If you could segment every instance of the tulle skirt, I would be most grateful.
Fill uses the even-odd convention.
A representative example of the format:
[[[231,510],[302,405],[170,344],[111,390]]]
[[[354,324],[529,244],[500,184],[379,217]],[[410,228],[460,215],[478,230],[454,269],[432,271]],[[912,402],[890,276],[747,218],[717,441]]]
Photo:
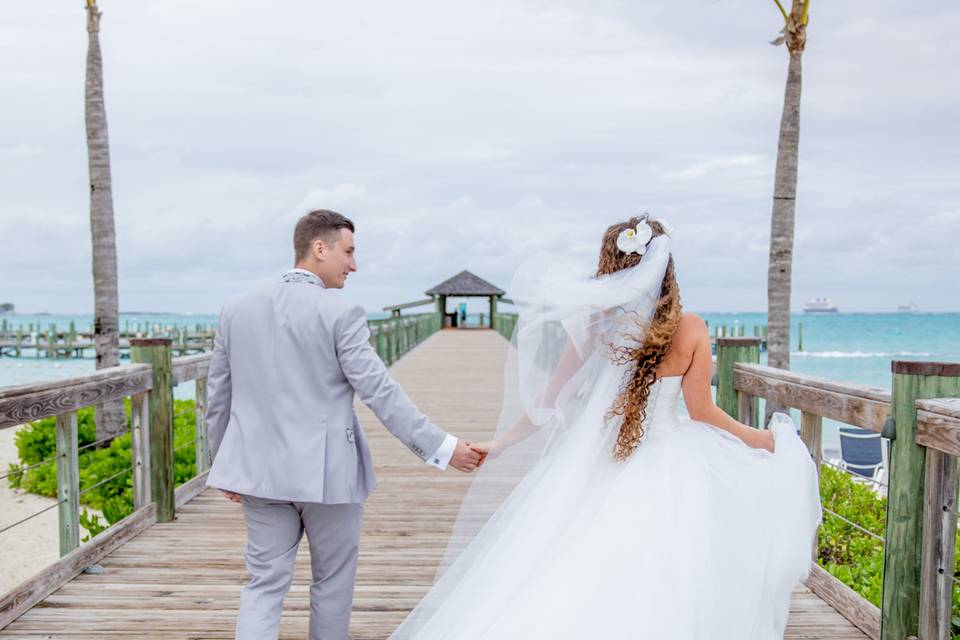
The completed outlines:
[[[632,639],[735,640],[783,638],[792,590],[808,573],[820,510],[816,470],[790,419],[778,413],[770,423],[776,437],[775,454],[756,449],[712,426],[676,416],[654,422],[640,446],[625,463],[612,462],[614,435],[610,429],[590,428],[571,433],[561,447],[531,471],[391,639]]]

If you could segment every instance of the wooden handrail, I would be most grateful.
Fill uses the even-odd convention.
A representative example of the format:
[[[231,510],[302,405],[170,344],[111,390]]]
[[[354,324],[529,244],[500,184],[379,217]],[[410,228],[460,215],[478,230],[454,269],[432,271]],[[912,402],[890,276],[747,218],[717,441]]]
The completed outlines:
[[[152,370],[149,365],[126,365],[102,370],[89,374],[58,381],[22,385],[0,389],[0,429],[16,426],[32,421],[63,414],[82,408],[125,397],[150,390],[153,385]]]
[[[890,413],[891,393],[883,389],[849,382],[845,382],[753,364],[738,363],[734,365],[734,388],[753,396],[773,400],[779,404],[823,417],[879,432]]]
[[[172,358],[173,384],[176,385],[191,380],[206,378],[212,353],[207,352],[202,354]]]
[[[942,399],[920,400],[916,402],[917,412],[917,426],[916,441],[918,445],[934,449],[953,456],[960,456],[960,399]]]

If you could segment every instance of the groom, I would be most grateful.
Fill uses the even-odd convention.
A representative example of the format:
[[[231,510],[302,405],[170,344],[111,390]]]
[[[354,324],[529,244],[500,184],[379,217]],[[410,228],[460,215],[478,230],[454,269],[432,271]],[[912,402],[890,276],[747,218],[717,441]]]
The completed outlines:
[[[285,273],[279,281],[228,301],[222,309],[208,376],[207,424],[213,463],[206,484],[221,489],[230,500],[241,503],[247,527],[246,566],[252,578],[241,594],[235,638],[260,640],[278,637],[283,599],[291,584],[298,545],[305,531],[308,538],[312,568],[310,640],[346,640],[348,632],[364,501],[377,484],[368,444],[353,408],[355,394],[370,407],[387,429],[424,462],[443,470],[448,465],[466,473],[475,470],[482,455],[428,421],[391,377],[370,343],[364,308],[347,302],[337,291],[356,268],[353,222],[338,213],[317,209],[300,218],[293,235],[297,267]]]

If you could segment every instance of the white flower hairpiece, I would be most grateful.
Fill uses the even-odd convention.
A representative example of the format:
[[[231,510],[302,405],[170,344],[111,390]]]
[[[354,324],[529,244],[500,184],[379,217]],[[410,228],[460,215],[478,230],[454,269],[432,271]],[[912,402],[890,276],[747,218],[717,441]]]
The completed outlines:
[[[646,252],[647,244],[652,237],[653,233],[652,229],[646,221],[642,221],[634,228],[628,228],[621,232],[617,238],[616,245],[619,250],[625,253],[636,253],[641,256]]]

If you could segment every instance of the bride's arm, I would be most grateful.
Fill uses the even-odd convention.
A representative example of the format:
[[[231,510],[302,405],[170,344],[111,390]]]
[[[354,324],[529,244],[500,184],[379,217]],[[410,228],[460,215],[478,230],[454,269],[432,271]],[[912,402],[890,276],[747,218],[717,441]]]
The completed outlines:
[[[560,392],[566,383],[583,364],[582,360],[572,342],[568,340],[544,394],[543,401],[543,407],[553,407]],[[493,441],[472,444],[473,449],[487,453],[493,450],[495,456],[499,452],[524,440],[538,429],[532,422],[527,415],[523,414],[517,421]]]
[[[773,451],[774,444],[772,432],[759,430],[738,422],[716,406],[711,393],[712,363],[709,335],[705,323],[698,318],[694,338],[695,347],[691,364],[683,378],[682,385],[684,401],[691,419],[711,425],[728,432],[737,437],[752,447]]]

